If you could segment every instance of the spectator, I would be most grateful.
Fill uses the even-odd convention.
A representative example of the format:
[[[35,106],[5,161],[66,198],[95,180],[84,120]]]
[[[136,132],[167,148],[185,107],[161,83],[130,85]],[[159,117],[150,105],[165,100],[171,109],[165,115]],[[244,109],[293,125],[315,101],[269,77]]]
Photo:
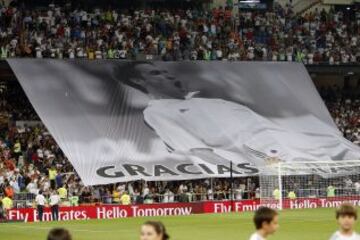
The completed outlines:
[[[58,188],[59,188],[63,187],[63,183],[62,174],[59,172],[58,172],[55,178],[56,186]]]
[[[81,194],[81,202],[84,203],[91,203],[92,199],[92,195],[91,191],[87,188],[84,188]]]
[[[163,200],[164,203],[173,202],[174,202],[174,193],[168,188],[167,187],[164,193]]]
[[[40,222],[43,221],[43,212],[46,202],[46,200],[44,196],[42,191],[40,190],[38,194],[35,199],[35,202],[37,206],[37,210],[38,218]]]
[[[294,191],[290,191],[288,194],[288,198],[292,200],[293,200],[297,198],[296,193]]]
[[[68,195],[67,189],[66,188],[66,184],[63,185],[63,186],[57,189],[57,191],[61,200],[67,199]]]
[[[14,191],[10,184],[9,182],[5,188],[4,193],[5,191],[5,196],[10,198],[14,198]]]
[[[121,204],[124,205],[130,205],[131,203],[131,198],[127,191],[124,191],[120,199]]]
[[[327,187],[327,197],[335,197],[335,193],[336,189],[334,186],[331,185]]]
[[[51,193],[49,200],[49,204],[51,208],[52,220],[54,221],[58,221],[59,219],[59,205],[61,200],[60,197],[54,189]]]
[[[53,189],[57,188],[56,187],[56,181],[55,179],[57,175],[57,171],[55,167],[56,166],[51,166],[51,168],[49,168],[48,173],[49,178],[50,182],[50,187]]]
[[[5,211],[9,210],[13,208],[13,201],[10,197],[6,196],[0,201],[2,202],[2,206]]]
[[[114,189],[112,195],[112,203],[116,204],[120,204],[120,191],[119,191],[116,189]]]

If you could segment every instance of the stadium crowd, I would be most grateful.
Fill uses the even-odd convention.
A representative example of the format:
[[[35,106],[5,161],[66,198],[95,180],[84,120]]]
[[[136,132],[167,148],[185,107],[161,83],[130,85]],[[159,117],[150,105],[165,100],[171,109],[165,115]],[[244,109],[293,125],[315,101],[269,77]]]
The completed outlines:
[[[356,91],[351,93],[347,93],[339,88],[337,87],[331,87],[326,89],[323,88],[319,89],[320,94],[324,99],[329,111],[333,118],[340,131],[343,133],[344,137],[356,144],[360,146],[360,102],[359,93]]]
[[[0,34],[1,58],[18,57],[52,58],[125,59],[135,59],[139,56],[169,61],[174,60],[248,60],[297,61],[309,64],[325,63],[330,64],[360,63],[360,11],[357,10],[354,16],[340,11],[336,12],[332,9],[328,12],[315,10],[302,16],[294,13],[291,6],[282,7],[275,2],[273,9],[265,12],[242,12],[236,13],[229,7],[224,7],[215,8],[209,11],[191,10],[177,10],[169,11],[152,9],[142,10],[123,10],[94,8],[90,11],[68,4],[61,6],[50,4],[47,8],[35,9],[24,8],[20,6],[14,7],[0,6]]]

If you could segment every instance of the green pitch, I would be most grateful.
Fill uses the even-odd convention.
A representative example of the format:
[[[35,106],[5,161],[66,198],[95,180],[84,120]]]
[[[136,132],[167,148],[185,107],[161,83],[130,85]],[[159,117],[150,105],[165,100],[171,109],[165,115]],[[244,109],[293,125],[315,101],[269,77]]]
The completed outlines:
[[[64,227],[70,230],[75,240],[138,240],[139,226],[145,221],[151,219],[160,220],[164,222],[173,240],[247,240],[254,229],[252,222],[252,213],[249,212],[245,213],[218,214],[206,215],[200,215],[169,217],[143,218],[113,219],[115,220],[96,220],[48,223],[22,223],[0,224],[0,240],[45,240],[47,232],[54,227]],[[307,210],[285,210],[280,213],[280,228],[278,233],[271,238],[274,240],[328,240],[330,236],[337,228],[336,222],[334,219],[334,209],[309,209]],[[360,231],[360,224],[356,230]]]

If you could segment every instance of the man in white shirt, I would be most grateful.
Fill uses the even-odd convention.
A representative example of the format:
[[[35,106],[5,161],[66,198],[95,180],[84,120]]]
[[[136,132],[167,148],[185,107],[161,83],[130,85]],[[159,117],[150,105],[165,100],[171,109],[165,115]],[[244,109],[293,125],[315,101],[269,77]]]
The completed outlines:
[[[352,204],[348,203],[344,203],[337,209],[336,214],[336,218],[339,226],[339,230],[334,233],[331,237],[330,240],[360,240],[360,235],[358,234],[354,231],[355,225],[357,218],[357,211],[355,207]]]
[[[40,190],[38,195],[36,196],[35,200],[36,206],[37,204],[37,209],[39,221],[43,221],[43,210],[46,203],[46,200],[43,194],[42,190]]]
[[[54,221],[58,221],[59,219],[59,205],[61,200],[60,197],[56,191],[54,189],[54,192],[53,190],[49,199],[49,203],[51,207],[52,220]]]

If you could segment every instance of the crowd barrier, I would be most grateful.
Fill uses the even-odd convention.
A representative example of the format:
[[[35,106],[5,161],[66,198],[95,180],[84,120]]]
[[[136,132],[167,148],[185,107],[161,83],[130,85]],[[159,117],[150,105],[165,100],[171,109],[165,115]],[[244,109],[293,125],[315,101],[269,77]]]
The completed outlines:
[[[273,208],[277,207],[278,201],[262,201],[256,200],[224,201],[192,202],[194,203],[165,203],[153,204],[131,205],[109,205],[89,206],[67,207],[61,207],[59,217],[61,221],[74,220],[101,219],[111,219],[117,218],[140,217],[167,216],[172,216],[213,213],[221,213],[236,212],[253,211],[257,209],[262,205],[266,205]],[[324,208],[330,208],[339,206],[342,202],[351,202],[356,206],[360,206],[360,196],[351,196],[347,197],[320,198],[284,199],[283,202],[283,207],[289,209]],[[7,216],[9,221],[18,221],[31,222],[38,221],[37,212],[35,208],[24,208],[20,209],[12,209],[8,211]],[[49,208],[45,208],[43,221],[51,221],[51,213]]]

